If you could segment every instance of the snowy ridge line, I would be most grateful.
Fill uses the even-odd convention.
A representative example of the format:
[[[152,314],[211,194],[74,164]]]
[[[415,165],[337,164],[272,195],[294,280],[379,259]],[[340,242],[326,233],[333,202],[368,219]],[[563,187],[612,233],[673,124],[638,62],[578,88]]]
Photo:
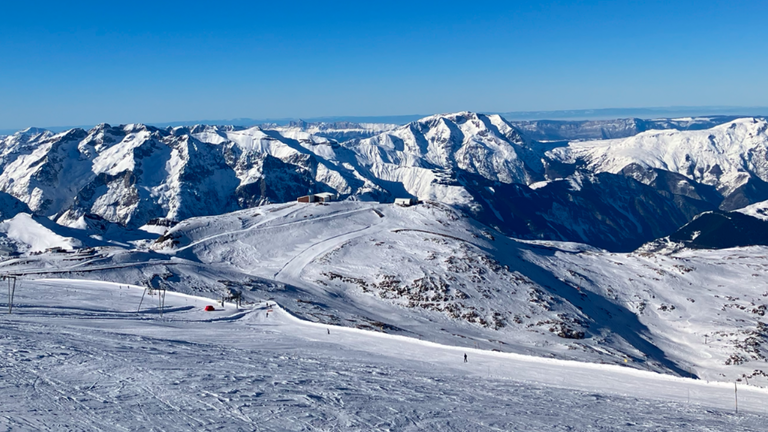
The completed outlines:
[[[263,220],[252,226],[247,228],[229,231],[202,238],[182,247],[177,248],[174,252],[177,253],[214,240],[248,232],[268,231],[274,229],[300,224],[315,223],[322,220],[331,219],[342,216],[368,211],[368,208],[363,208],[346,211],[337,212],[311,219],[292,221],[275,225],[264,226],[264,224],[271,222],[275,218]],[[299,210],[283,215],[285,217],[298,211]],[[285,208],[292,207],[287,205]]]
[[[730,389],[733,383],[717,381],[708,381],[662,374],[655,372],[608,364],[602,364],[531,356],[522,354],[491,351],[468,347],[461,347],[441,344],[405,336],[382,333],[356,328],[316,323],[304,320],[292,314],[277,303],[272,301],[279,310],[283,312],[292,320],[303,325],[321,328],[327,328],[332,327],[339,331],[343,331],[416,344],[429,347],[460,352],[465,352],[524,362],[583,369],[608,371],[633,377],[656,380],[660,380],[703,387],[711,387],[721,389]],[[742,384],[739,390],[751,391],[768,395],[768,388],[753,386]],[[623,394],[617,391],[616,394]]]
[[[55,274],[78,272],[79,273],[83,273],[97,271],[119,269],[147,265],[159,264],[164,265],[191,265],[198,264],[190,261],[184,262],[163,261],[159,260],[157,261],[144,261],[110,265],[106,266],[97,266],[85,268],[80,268],[76,266],[65,268],[46,270],[32,270],[21,272],[6,272],[5,276],[13,276],[20,277],[30,275]],[[79,279],[62,278],[61,280],[75,280],[79,281]],[[77,264],[82,265],[87,263]]]

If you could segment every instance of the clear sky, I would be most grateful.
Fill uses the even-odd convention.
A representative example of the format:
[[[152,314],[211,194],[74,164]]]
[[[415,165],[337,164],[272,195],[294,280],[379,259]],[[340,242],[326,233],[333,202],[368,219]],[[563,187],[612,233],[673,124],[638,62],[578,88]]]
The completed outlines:
[[[248,1],[50,1],[0,1],[0,129],[101,123],[158,122],[205,119],[426,114],[464,110],[504,112],[508,111],[697,105],[768,106],[768,1],[649,0],[637,1],[358,1]]]

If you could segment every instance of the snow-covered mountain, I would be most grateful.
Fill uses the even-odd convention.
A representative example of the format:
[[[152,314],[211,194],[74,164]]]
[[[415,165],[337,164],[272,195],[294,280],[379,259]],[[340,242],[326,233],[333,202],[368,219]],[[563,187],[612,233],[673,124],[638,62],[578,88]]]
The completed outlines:
[[[400,183],[410,192],[425,199],[436,199],[440,195],[451,196],[450,192],[439,192],[429,185],[439,180],[437,170],[449,172],[461,171],[480,176],[488,180],[497,182],[526,184],[539,179],[541,162],[531,155],[531,149],[516,130],[497,114],[488,116],[465,112],[453,114],[431,116],[369,139],[351,142],[346,145],[354,149],[360,164],[368,169],[378,179]],[[462,200],[458,196],[447,199]]]
[[[267,365],[273,377],[287,365],[321,383],[338,377],[321,378],[316,365],[355,361],[362,353],[350,343],[341,345],[344,355],[333,354],[329,336],[358,334],[352,327],[379,333],[385,345],[369,337],[354,340],[372,353],[404,347],[402,335],[415,339],[408,347],[427,346],[407,355],[434,368],[424,353],[445,355],[439,365],[463,364],[456,354],[468,349],[472,358],[516,358],[512,353],[554,358],[539,363],[565,365],[565,359],[768,387],[764,365],[768,356],[766,246],[743,246],[762,236],[768,213],[768,200],[731,213],[711,212],[727,202],[757,202],[765,172],[765,120],[742,119],[704,131],[648,131],[631,138],[590,143],[542,143],[529,140],[504,118],[464,112],[433,116],[371,136],[341,142],[300,126],[274,129],[202,126],[159,129],[140,125],[108,126],[58,133],[31,129],[1,139],[0,155],[0,274],[17,275],[24,290],[19,321],[7,317],[14,344],[26,348],[10,351],[2,373],[33,394],[47,397],[42,388],[61,386],[62,378],[38,383],[23,361],[27,352],[44,353],[32,360],[74,364],[62,356],[63,337],[88,354],[94,345],[105,352],[95,375],[138,358],[124,353],[163,346],[169,358],[191,358],[218,347],[205,367],[241,369],[245,364]],[[157,308],[135,312],[144,295],[123,293],[123,283],[219,299],[241,293],[247,309],[227,305],[222,315],[206,315],[204,299],[172,295],[163,331],[147,324]],[[269,346],[283,351],[264,362],[263,351],[220,350],[223,337],[227,342]],[[49,319],[55,314],[57,323],[80,329],[82,316],[92,325],[119,328],[119,335],[59,329]],[[341,202],[297,204],[296,196],[324,191],[339,193]],[[224,400],[252,385],[236,373],[215,378],[232,391]],[[298,347],[323,347],[321,360],[295,361]],[[417,197],[423,201],[409,208],[390,204],[394,197]],[[97,395],[101,388],[91,382],[77,386],[78,395]],[[570,374],[593,368],[625,371],[615,366],[592,365],[569,367]],[[213,337],[185,331],[193,328],[218,329]],[[554,366],[537,371],[552,384]],[[668,247],[636,246],[661,238]],[[375,371],[391,378],[391,361]],[[182,329],[187,336],[169,338],[169,329]],[[528,373],[535,361],[514,364]],[[103,426],[91,409],[89,422]],[[489,362],[487,367],[506,367],[511,363]],[[173,384],[151,387],[170,392]],[[358,383],[358,371],[345,383]],[[292,316],[313,322],[298,325]]]
[[[179,221],[191,217],[216,214],[272,203],[287,202],[307,193],[332,192],[345,199],[391,202],[397,197],[411,197],[448,204],[514,237],[582,242],[617,251],[629,251],[648,241],[670,234],[701,212],[741,207],[768,198],[768,167],[765,163],[765,120],[743,119],[702,131],[648,131],[627,139],[589,142],[541,143],[527,139],[511,123],[498,116],[465,112],[432,116],[392,129],[392,125],[302,124],[271,129],[260,127],[197,126],[159,129],[142,125],[100,125],[89,131],[75,129],[57,134],[30,128],[0,141],[0,190],[22,201],[34,215],[47,217],[69,227],[88,228],[87,218],[135,228],[159,221]],[[379,134],[342,142],[323,136],[323,132],[345,130]]]
[[[718,206],[724,210],[733,210],[768,198],[768,123],[765,119],[743,118],[710,129],[694,131],[681,131],[669,130],[644,132],[629,138],[612,140],[577,142],[549,151],[548,156],[562,163],[583,164],[589,171],[619,173],[629,167],[638,167],[634,170],[653,169],[662,170],[679,174],[697,183],[714,187],[724,200]]]
[[[333,191],[343,195],[381,193],[381,189],[360,176],[354,170],[333,161],[338,146],[334,141],[297,131],[288,131],[285,136],[273,131],[212,127],[181,128],[162,130],[142,125],[111,126],[103,124],[89,131],[75,129],[58,134],[47,132],[32,134],[25,132],[8,137],[1,143],[3,164],[0,176],[0,189],[26,203],[35,214],[53,218],[62,225],[82,227],[85,214],[95,214],[111,222],[137,227],[157,218],[179,220],[194,216],[225,212],[269,202],[289,201],[308,192]]]
[[[330,123],[318,122],[292,121],[287,126],[271,125],[261,125],[262,129],[266,129],[278,131],[282,134],[291,133],[292,131],[308,133],[312,135],[327,138],[339,142],[355,139],[363,139],[396,129],[399,125],[395,124],[379,123],[359,123],[343,121]]]
[[[551,120],[511,121],[512,125],[520,130],[523,135],[530,139],[542,141],[560,141],[613,139],[630,137],[646,131],[671,129],[672,130],[696,130],[707,129],[740,118],[733,116],[711,116],[709,117],[696,117],[661,119],[649,119],[629,118],[610,120],[585,120],[581,121]]]
[[[550,157],[552,145],[526,140],[509,122],[498,116],[488,116],[465,112],[455,114],[432,116],[369,139],[351,141],[343,144],[355,153],[360,168],[385,188],[402,187],[407,195],[458,206],[478,219],[516,237],[583,242],[615,250],[631,250],[645,242],[670,233],[699,213],[718,207],[714,202],[722,198],[715,192],[710,193],[693,181],[687,187],[680,187],[683,176],[671,183],[644,181],[624,173],[595,175],[570,161]],[[698,190],[706,199],[691,192]]]
[[[667,254],[685,249],[721,249],[760,245],[768,246],[768,221],[760,217],[754,217],[744,212],[732,212],[708,211],[696,216],[692,221],[686,224],[670,235],[657,239],[642,246],[639,250],[646,252],[662,252]]]

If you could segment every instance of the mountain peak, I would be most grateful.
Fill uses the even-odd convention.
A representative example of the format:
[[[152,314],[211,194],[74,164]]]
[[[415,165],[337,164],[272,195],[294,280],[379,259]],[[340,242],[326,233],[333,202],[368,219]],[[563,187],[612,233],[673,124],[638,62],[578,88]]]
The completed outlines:
[[[42,134],[50,131],[46,130],[48,129],[33,127],[29,127],[27,128],[19,131],[14,134],[16,136],[25,135],[29,135],[27,136]]]

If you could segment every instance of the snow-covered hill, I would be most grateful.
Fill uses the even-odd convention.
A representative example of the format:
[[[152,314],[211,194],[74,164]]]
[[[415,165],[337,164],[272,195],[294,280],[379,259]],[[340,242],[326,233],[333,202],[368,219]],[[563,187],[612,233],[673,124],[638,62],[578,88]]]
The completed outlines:
[[[172,227],[150,247],[140,241],[107,244],[72,254],[60,252],[26,256],[0,263],[0,270],[30,277],[76,277],[155,286],[216,297],[240,291],[248,298],[273,298],[295,314],[311,321],[371,329],[449,344],[591,362],[622,364],[641,369],[720,380],[743,378],[767,386],[760,364],[766,357],[763,317],[766,304],[762,272],[764,248],[689,253],[684,251],[672,256],[651,253],[613,254],[579,244],[515,241],[445,205],[431,203],[405,208],[392,205],[349,201],[325,205],[305,204],[271,205],[213,217],[191,218]]]
[[[298,205],[255,214],[240,212],[224,218],[199,218],[175,226],[158,245],[163,252],[213,265],[225,263],[241,272],[279,281],[312,293],[306,300],[327,307],[311,308],[305,313],[322,322],[344,322],[344,316],[334,316],[334,309],[356,307],[356,314],[372,316],[385,327],[398,328],[453,343],[466,337],[499,341],[496,350],[553,354],[559,357],[622,363],[629,358],[636,367],[692,373],[710,379],[732,379],[743,376],[768,385],[761,371],[768,352],[762,348],[768,335],[762,320],[768,300],[764,297],[764,248],[693,253],[685,251],[673,256],[650,254],[613,254],[566,245],[518,243],[441,205],[429,204],[408,208],[357,203],[335,203],[328,206]]]
[[[736,210],[739,212],[759,219],[768,221],[768,201],[762,201],[743,208]]]

